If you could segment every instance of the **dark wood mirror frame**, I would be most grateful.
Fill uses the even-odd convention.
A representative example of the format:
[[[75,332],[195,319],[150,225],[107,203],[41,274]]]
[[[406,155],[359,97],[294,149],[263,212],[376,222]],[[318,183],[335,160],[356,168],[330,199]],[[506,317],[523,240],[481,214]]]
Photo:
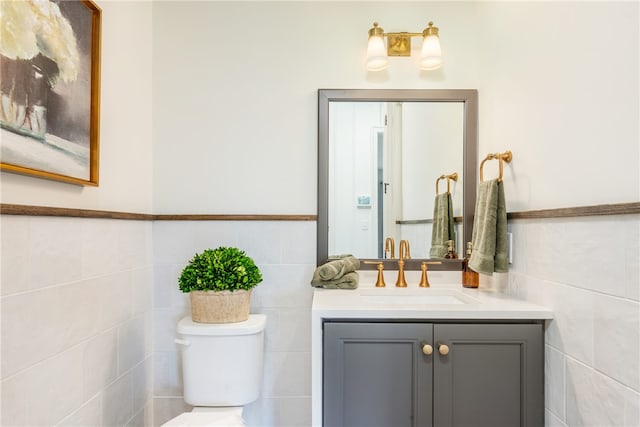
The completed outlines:
[[[464,182],[463,195],[463,223],[464,242],[471,241],[476,196],[477,180],[478,116],[478,90],[453,89],[318,89],[318,185],[317,250],[317,266],[325,263],[328,259],[328,227],[329,151],[329,106],[331,102],[399,102],[406,101],[421,102],[460,102],[464,104],[463,155]],[[462,270],[462,260],[439,260],[442,264],[428,266],[432,270]],[[420,263],[425,259],[411,259],[405,261],[405,270],[420,270]],[[385,269],[397,269],[397,260],[383,260]],[[375,269],[376,265],[361,263],[361,269]]]

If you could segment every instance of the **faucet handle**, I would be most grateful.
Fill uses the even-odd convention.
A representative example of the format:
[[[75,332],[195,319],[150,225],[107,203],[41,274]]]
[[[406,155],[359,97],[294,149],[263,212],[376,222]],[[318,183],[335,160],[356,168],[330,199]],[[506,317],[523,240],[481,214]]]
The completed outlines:
[[[434,265],[441,264],[443,263],[439,261],[426,261],[421,263],[421,268],[422,272],[421,279],[419,283],[419,287],[430,287],[427,274],[427,265],[430,264]]]
[[[427,272],[427,262],[422,262],[421,264],[421,268],[422,272],[421,277],[419,284],[419,287],[430,287],[430,285],[428,281]]]
[[[364,261],[365,264],[376,264],[377,266],[378,273],[377,280],[375,286],[378,287],[385,287],[386,285],[384,281],[383,268],[384,270],[384,263],[381,261]]]

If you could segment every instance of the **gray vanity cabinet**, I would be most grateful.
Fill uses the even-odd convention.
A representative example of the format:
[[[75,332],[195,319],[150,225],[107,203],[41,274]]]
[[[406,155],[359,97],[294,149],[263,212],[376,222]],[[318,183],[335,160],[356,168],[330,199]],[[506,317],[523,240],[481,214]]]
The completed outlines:
[[[491,427],[544,426],[544,357],[542,324],[533,323],[522,324],[432,323],[325,322],[323,328],[323,425],[327,427],[400,427],[405,426],[428,427]]]
[[[433,330],[431,324],[371,323],[324,323],[323,378],[323,425],[334,427],[385,427],[432,426],[431,402],[432,398],[432,358],[425,356],[421,350],[422,344],[433,341]]]

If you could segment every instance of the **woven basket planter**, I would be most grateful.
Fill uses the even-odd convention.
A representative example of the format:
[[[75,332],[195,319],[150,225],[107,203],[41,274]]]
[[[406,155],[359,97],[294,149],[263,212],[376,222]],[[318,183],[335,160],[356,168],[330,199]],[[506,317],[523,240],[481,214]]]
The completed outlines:
[[[251,290],[238,290],[234,291],[191,291],[190,296],[192,311],[192,321],[200,323],[230,323],[246,321],[249,317]]]

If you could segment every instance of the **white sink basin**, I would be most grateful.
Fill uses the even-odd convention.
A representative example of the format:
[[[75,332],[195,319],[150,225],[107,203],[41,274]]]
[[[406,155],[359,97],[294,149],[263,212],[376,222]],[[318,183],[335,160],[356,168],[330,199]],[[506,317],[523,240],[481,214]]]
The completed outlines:
[[[360,290],[360,295],[361,301],[366,304],[381,305],[449,305],[472,304],[479,304],[477,300],[454,290],[434,290],[430,289],[416,290],[411,290],[399,288],[392,288],[390,289],[382,289]]]

